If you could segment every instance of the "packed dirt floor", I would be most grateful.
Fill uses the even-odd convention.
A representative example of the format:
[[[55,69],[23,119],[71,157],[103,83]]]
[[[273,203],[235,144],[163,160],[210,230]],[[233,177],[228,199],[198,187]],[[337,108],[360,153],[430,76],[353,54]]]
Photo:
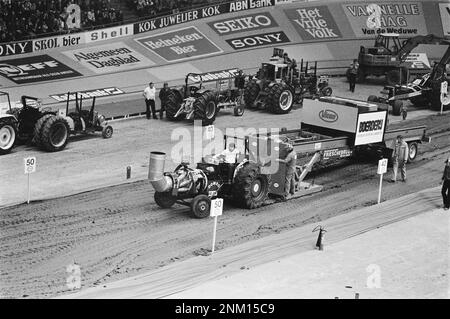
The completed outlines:
[[[206,254],[210,248],[211,221],[192,219],[186,207],[176,206],[171,210],[158,208],[153,199],[153,189],[146,179],[149,151],[158,150],[170,152],[170,132],[181,124],[139,119],[131,121],[117,122],[115,135],[112,139],[86,138],[71,142],[65,151],[53,154],[40,152],[29,146],[18,147],[12,154],[0,158],[1,195],[0,214],[0,298],[23,297],[43,298],[57,296],[68,292],[66,267],[74,263],[82,267],[82,288],[96,286],[134,275],[194,256]],[[266,206],[256,211],[238,209],[228,206],[217,227],[221,234],[216,248],[221,249],[347,213],[357,208],[371,205],[376,202],[378,183],[376,172],[376,162],[356,163],[349,161],[343,161],[312,173],[309,179],[325,187],[321,193],[283,203]],[[443,116],[435,115],[392,123],[389,128],[426,125],[433,142],[420,146],[418,160],[408,165],[408,182],[395,184],[384,183],[383,200],[395,198],[439,185],[444,161],[450,155],[450,113]],[[216,127],[268,127],[298,127],[300,119],[295,116],[299,109],[288,115],[276,116],[262,112],[248,111],[241,119],[225,113],[217,118]],[[34,202],[30,204],[8,205],[25,201],[26,179],[23,173],[23,156],[38,155],[38,172],[32,176]],[[124,184],[126,165],[132,165],[133,179]],[[369,86],[358,93],[367,97],[366,91],[377,92],[380,86]],[[348,95],[343,83],[335,95]],[[60,198],[72,193],[80,193]],[[118,185],[100,188],[112,184]],[[185,127],[191,129],[186,122]],[[42,199],[58,197],[50,200]]]

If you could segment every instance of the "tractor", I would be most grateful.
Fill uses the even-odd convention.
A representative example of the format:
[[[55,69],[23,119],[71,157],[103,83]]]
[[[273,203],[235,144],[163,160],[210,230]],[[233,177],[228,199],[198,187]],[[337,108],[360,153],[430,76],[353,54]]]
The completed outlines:
[[[209,125],[213,124],[220,109],[232,108],[235,116],[242,116],[244,112],[244,105],[242,101],[242,93],[245,83],[245,77],[240,69],[230,69],[202,74],[190,73],[186,75],[184,87],[178,88],[173,88],[169,90],[166,100],[166,115],[169,120],[176,121],[184,119],[193,120],[201,120],[203,126]]]
[[[248,81],[244,94],[244,99],[245,103],[248,108],[254,108],[265,109],[272,113],[279,114],[285,114],[290,112],[294,104],[301,104],[304,98],[315,98],[321,96],[331,96],[332,90],[328,85],[328,77],[324,75],[322,76],[317,76],[317,61],[313,68],[313,72],[309,73],[308,62],[304,68],[303,59],[299,71],[294,59],[290,63],[286,63],[283,58],[284,49],[274,48],[274,52],[270,62],[262,64],[255,77]]]
[[[440,44],[447,44],[448,48],[439,62],[435,63],[431,72],[405,85],[385,86],[381,92],[385,97],[369,96],[368,101],[375,102],[387,103],[393,106],[393,111],[394,115],[399,115],[399,111],[402,107],[405,100],[409,100],[414,106],[421,107],[430,105],[433,110],[440,110],[441,106],[440,91],[442,82],[450,82],[448,75],[447,69],[450,62],[450,41],[446,40],[441,40]],[[443,103],[444,107],[448,107],[450,104],[448,101]]]
[[[113,129],[106,121],[104,116],[100,116],[94,111],[95,107],[95,97],[93,100],[90,110],[82,110],[82,97],[78,98],[78,93],[75,94],[76,108],[74,112],[69,113],[70,94],[69,92],[65,110],[54,111],[50,108],[43,107],[40,99],[34,97],[26,96],[21,96],[21,107],[16,107],[12,108],[8,93],[2,91],[0,94],[8,96],[9,111],[7,111],[16,121],[15,140],[15,144],[24,144],[31,143],[46,151],[51,152],[61,151],[66,147],[70,134],[90,134],[96,131],[101,131],[104,138],[110,138],[113,133]],[[12,129],[8,128],[9,135],[4,128],[3,138],[5,138],[4,144],[10,146],[6,141],[6,135],[11,136]]]
[[[365,78],[372,75],[377,76],[385,76],[387,84],[390,86],[407,83],[411,75],[422,76],[430,71],[429,67],[421,63],[420,69],[406,60],[408,56],[414,48],[421,44],[442,44],[444,40],[431,34],[424,36],[421,35],[410,38],[401,42],[399,38],[399,34],[393,33],[381,33],[376,37],[374,46],[368,47],[361,46],[358,57],[359,66],[357,80],[360,83],[364,82]],[[349,76],[349,68],[347,71],[347,79]]]
[[[284,190],[280,181],[284,179],[284,170],[280,169],[274,174],[264,167],[270,160],[262,157],[258,151],[262,147],[272,147],[271,157],[275,154],[286,155],[286,144],[275,137],[265,139],[258,136],[245,137],[245,153],[237,157],[235,163],[219,162],[212,160],[210,156],[206,156],[195,168],[190,168],[188,162],[183,162],[175,168],[174,172],[164,172],[166,154],[161,152],[152,152],[150,156],[149,173],[148,177],[155,191],[154,197],[156,204],[162,208],[170,208],[176,203],[189,206],[193,217],[202,219],[210,215],[210,200],[219,197],[230,198],[237,205],[243,208],[254,209],[262,206],[270,194],[275,196],[283,194]],[[282,176],[274,179],[275,183],[271,183],[271,178],[276,175]],[[260,146],[253,147],[256,143]],[[228,137],[225,136],[225,144]],[[232,138],[236,140],[237,136]]]
[[[0,156],[9,153],[12,149],[15,143],[17,135],[18,122],[16,117],[9,113],[11,109],[11,103],[10,99],[9,94],[4,92],[0,92],[0,97],[6,96],[7,100],[7,108],[0,107]]]

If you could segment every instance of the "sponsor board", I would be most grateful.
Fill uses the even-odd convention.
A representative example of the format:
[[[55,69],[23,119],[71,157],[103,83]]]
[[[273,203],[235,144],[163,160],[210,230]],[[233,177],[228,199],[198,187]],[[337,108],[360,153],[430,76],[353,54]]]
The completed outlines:
[[[38,55],[30,57],[17,59],[0,61],[0,74],[10,80],[18,84],[32,83],[37,82],[61,79],[81,76],[81,74],[66,65],[47,55]]]
[[[10,56],[22,54],[29,53],[33,52],[33,45],[32,41],[19,41],[21,42],[1,43],[0,44],[0,57],[6,56]]]
[[[95,89],[76,92],[78,93],[78,98],[80,98],[80,96],[84,99],[91,99],[95,97],[97,98],[102,97],[112,96],[125,94],[125,92],[120,89],[116,87],[109,87],[107,88]],[[50,95],[50,97],[59,102],[66,102],[69,97],[70,102],[76,99],[76,94],[74,93],[70,93],[69,95],[66,93],[59,93],[61,94],[56,94]]]
[[[413,36],[428,33],[426,27],[422,5],[420,2],[378,2],[376,3],[350,3],[342,4],[342,7],[347,17],[354,32],[357,37],[372,37],[376,34],[383,33],[397,33],[401,36]]]
[[[134,24],[134,34],[138,34],[180,24],[194,21],[205,18],[216,16],[223,14],[242,11],[246,10],[267,7],[275,6],[275,0],[238,0],[231,2],[208,6],[201,8],[189,10],[174,14],[140,22]]]
[[[359,114],[357,124],[354,146],[381,142],[384,140],[384,136],[386,124],[387,111],[381,111],[379,112],[372,112]]]
[[[446,37],[450,37],[450,3],[440,3],[439,6],[441,21],[442,21],[443,35]]]
[[[426,53],[410,53],[406,58],[404,62],[404,63],[408,64],[408,67],[412,69],[430,69],[431,67],[429,60]]]
[[[339,159],[351,157],[353,155],[353,151],[351,149],[347,148],[335,148],[337,149],[325,150],[323,154],[323,158],[324,160],[335,159]]]
[[[318,40],[338,38],[342,38],[342,35],[338,27],[327,6],[315,6],[313,7],[305,7],[293,9],[285,9],[284,12],[295,28],[303,40]]]
[[[125,25],[114,27],[87,32],[85,34],[85,39],[86,43],[89,43],[109,40],[112,39],[120,38],[128,36],[133,35],[133,24],[128,24],[130,25]]]
[[[148,59],[128,46],[121,42],[118,42],[109,44],[98,46],[63,52],[67,56],[83,65],[85,67],[98,74],[103,73],[114,72],[118,70],[123,70],[132,69],[140,67],[152,66],[155,63]]]
[[[85,43],[85,37],[84,33],[74,33],[76,34],[68,35],[51,37],[40,39],[33,40],[33,48],[34,52],[44,51],[52,49],[70,47],[79,45]]]
[[[177,61],[220,53],[224,52],[195,27],[188,27],[185,28],[140,38],[135,40],[146,48],[162,58],[167,62]]]
[[[208,24],[217,34],[221,35],[225,35],[238,33],[248,31],[263,29],[267,28],[278,27],[278,25],[275,20],[269,12],[262,12],[260,13],[250,14],[221,20],[213,22],[209,22]]]
[[[290,42],[290,41],[286,34],[281,31],[273,32],[262,34],[257,35],[253,35],[232,39],[225,40],[233,49],[237,50],[270,45]]]
[[[193,82],[199,82],[201,81],[206,82],[220,80],[224,80],[236,77],[241,69],[225,69],[227,70],[214,71],[206,73],[199,74],[193,75],[192,73],[189,77],[189,80]]]

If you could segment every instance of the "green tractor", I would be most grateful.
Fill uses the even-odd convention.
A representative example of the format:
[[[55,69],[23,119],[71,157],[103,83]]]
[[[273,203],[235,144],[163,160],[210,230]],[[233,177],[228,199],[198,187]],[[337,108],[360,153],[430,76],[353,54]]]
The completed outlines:
[[[169,90],[166,100],[166,114],[168,119],[172,121],[177,121],[185,119],[202,121],[202,125],[205,126],[213,124],[220,109],[233,109],[235,117],[244,115],[244,104],[242,100],[242,92],[245,82],[245,77],[239,69],[226,70],[211,72],[202,74],[192,73],[187,74],[185,78],[185,84],[180,88],[173,88]]]
[[[297,67],[295,60],[288,64],[283,59],[284,50],[275,48],[274,53],[270,61],[262,64],[255,77],[249,80],[244,91],[244,100],[247,107],[251,109],[265,109],[272,113],[279,114],[285,114],[290,112],[295,104],[301,104],[304,98],[314,98],[322,96],[331,96],[332,90],[328,83],[328,76],[317,76],[317,63],[316,61],[311,73],[307,61],[304,66],[303,59],[301,62],[300,71]]]

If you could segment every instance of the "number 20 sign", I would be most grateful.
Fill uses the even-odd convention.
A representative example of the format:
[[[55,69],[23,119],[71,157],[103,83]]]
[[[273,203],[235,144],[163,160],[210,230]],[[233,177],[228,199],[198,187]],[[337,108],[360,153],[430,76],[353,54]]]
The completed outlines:
[[[36,157],[27,157],[29,158],[24,158],[24,164],[25,174],[30,174],[36,172]]]

